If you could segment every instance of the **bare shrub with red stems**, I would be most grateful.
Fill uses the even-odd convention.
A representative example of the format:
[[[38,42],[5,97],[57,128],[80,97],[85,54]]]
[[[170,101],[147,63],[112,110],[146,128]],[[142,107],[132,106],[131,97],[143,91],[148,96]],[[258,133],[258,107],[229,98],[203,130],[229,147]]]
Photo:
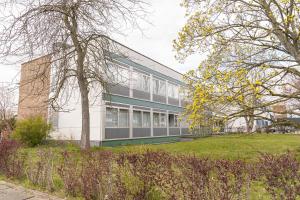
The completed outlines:
[[[24,177],[24,168],[27,168],[27,178],[34,184],[51,191],[55,189],[52,179],[54,175],[60,179],[67,195],[91,200],[98,199],[112,199],[116,200],[131,199],[137,200],[148,199],[154,199],[217,200],[250,199],[252,188],[257,182],[261,183],[260,188],[264,188],[273,199],[296,200],[300,195],[300,164],[295,155],[289,152],[281,155],[262,154],[257,162],[247,162],[240,160],[228,160],[224,159],[216,160],[188,155],[175,155],[162,151],[152,151],[148,150],[142,153],[131,153],[125,152],[116,154],[109,151],[66,151],[61,154],[58,162],[51,151],[47,149],[40,150],[38,154],[44,158],[49,157],[48,161],[41,159],[31,163],[19,152],[20,144],[14,141],[5,141],[0,142],[0,173],[8,177],[19,178]]]
[[[19,142],[12,140],[5,139],[0,141],[0,175],[1,173],[8,177],[13,178],[19,178],[23,177],[24,173],[24,165],[26,158],[26,154],[20,153],[18,152],[21,146]]]

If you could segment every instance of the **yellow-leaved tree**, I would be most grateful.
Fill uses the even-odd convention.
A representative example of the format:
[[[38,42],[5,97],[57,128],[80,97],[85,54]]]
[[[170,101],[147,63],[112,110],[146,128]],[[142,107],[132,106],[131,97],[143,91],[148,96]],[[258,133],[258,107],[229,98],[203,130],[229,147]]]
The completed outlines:
[[[288,102],[300,99],[300,91],[295,89],[288,93],[284,92],[283,88],[296,86],[290,84],[291,77],[299,80],[300,70],[300,0],[281,0],[277,1],[271,0],[243,1],[229,0],[184,0],[182,6],[186,8],[188,20],[174,41],[174,47],[177,52],[177,58],[182,61],[192,54],[209,54],[208,58],[197,69],[186,74],[186,79],[189,86],[189,96],[194,102],[186,108],[193,126],[204,118],[199,116],[201,109],[206,109],[206,122],[213,123],[219,118],[227,120],[235,116],[245,117],[247,124],[247,130],[250,131],[256,116],[261,118],[265,117],[259,112],[270,113],[270,106],[279,102]]]

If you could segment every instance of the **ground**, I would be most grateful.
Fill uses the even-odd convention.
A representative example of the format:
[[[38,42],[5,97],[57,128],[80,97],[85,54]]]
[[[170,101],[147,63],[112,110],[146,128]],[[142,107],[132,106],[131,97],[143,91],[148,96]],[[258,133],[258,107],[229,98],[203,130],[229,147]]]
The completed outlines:
[[[0,199],[3,200],[24,200],[28,199],[33,200],[61,200],[61,199],[50,195],[32,190],[26,189],[24,187],[18,186],[14,184],[2,181],[0,181]]]
[[[143,151],[146,149],[160,150],[164,150],[172,153],[189,154],[205,157],[225,159],[238,159],[253,160],[257,158],[261,153],[271,153],[276,154],[285,152],[289,150],[297,154],[297,156],[300,160],[300,135],[278,134],[251,134],[247,135],[243,134],[219,136],[217,136],[197,139],[192,141],[172,143],[168,144],[152,145],[129,146],[123,147],[106,148],[116,152],[127,151]]]

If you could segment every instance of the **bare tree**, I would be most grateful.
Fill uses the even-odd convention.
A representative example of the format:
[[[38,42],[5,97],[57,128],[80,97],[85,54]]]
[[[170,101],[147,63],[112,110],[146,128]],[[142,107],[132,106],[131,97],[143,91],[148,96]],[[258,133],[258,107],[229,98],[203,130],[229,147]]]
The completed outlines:
[[[10,90],[10,88],[6,86],[1,86],[0,89],[0,123],[1,127],[0,130],[0,134],[2,134],[3,131],[6,131],[11,132],[13,128],[12,120],[11,120],[14,116],[14,108],[15,104],[14,99],[14,94],[13,90]],[[1,136],[0,139],[2,136],[2,135],[0,135]]]
[[[122,34],[122,29],[124,30],[129,27],[139,27],[138,23],[140,19],[144,19],[145,13],[144,9],[145,3],[141,0],[38,0],[8,0],[4,3],[1,3],[1,7],[4,11],[1,19],[3,28],[1,33],[0,53],[6,58],[10,56],[26,58],[31,57],[36,57],[40,55],[47,55],[51,56],[50,64],[53,78],[50,98],[49,102],[55,108],[60,108],[58,99],[65,90],[78,86],[80,93],[82,116],[81,148],[85,149],[90,147],[90,132],[89,93],[92,87],[106,89],[107,76],[108,72],[107,67],[109,61],[117,50],[113,42],[107,37],[115,33]]]

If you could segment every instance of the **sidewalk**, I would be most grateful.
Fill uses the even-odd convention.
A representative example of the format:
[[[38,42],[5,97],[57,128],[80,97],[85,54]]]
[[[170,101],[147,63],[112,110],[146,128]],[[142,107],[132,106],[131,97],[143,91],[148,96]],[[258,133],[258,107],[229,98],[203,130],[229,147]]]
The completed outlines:
[[[0,200],[63,200],[59,198],[49,195],[48,194],[32,190],[26,189],[24,187],[16,185],[2,181],[0,181]]]

